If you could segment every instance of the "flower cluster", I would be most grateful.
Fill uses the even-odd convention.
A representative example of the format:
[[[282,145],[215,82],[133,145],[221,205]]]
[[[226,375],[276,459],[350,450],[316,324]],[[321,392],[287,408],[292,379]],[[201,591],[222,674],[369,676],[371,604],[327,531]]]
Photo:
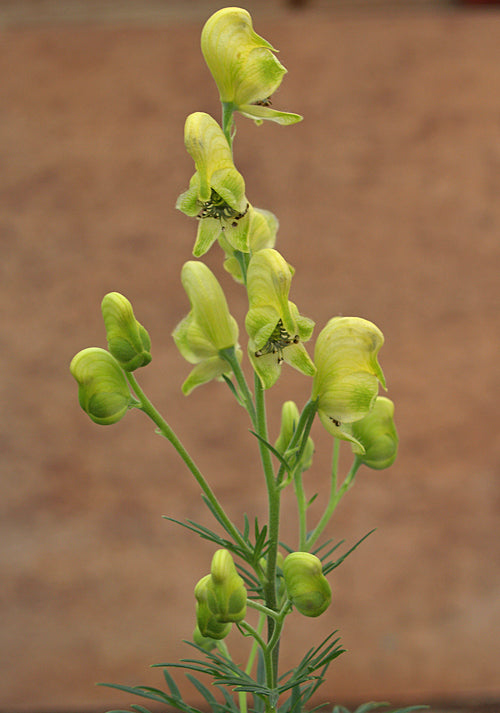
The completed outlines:
[[[193,367],[181,387],[184,395],[215,380],[226,383],[239,405],[246,409],[258,447],[268,498],[269,520],[261,527],[256,517],[253,534],[246,514],[244,528],[234,525],[205,478],[170,427],[142,391],[133,373],[151,362],[151,342],[147,331],[136,319],[129,300],[115,291],[106,295],[101,304],[109,349],[85,348],[74,357],[69,368],[77,382],[80,406],[97,425],[117,424],[131,408],[139,408],[156,423],[157,431],[172,444],[201,488],[205,502],[225,535],[188,520],[187,528],[217,545],[209,573],[195,584],[196,624],[192,642],[207,655],[216,646],[222,658],[210,659],[214,669],[198,663],[185,667],[213,675],[217,684],[229,679],[241,694],[251,693],[261,702],[254,708],[273,712],[279,695],[295,687],[294,697],[282,710],[293,710],[308,689],[305,683],[321,678],[329,663],[342,651],[329,644],[314,650],[314,657],[304,659],[290,679],[280,688],[278,669],[279,642],[285,619],[293,610],[307,617],[321,616],[331,604],[333,592],[326,577],[354,548],[338,560],[330,559],[336,547],[314,546],[361,465],[377,470],[389,467],[396,458],[398,442],[392,401],[378,392],[387,385],[377,358],[385,339],[380,329],[370,321],[356,316],[332,316],[316,336],[313,350],[309,350],[316,323],[290,299],[295,271],[277,247],[278,220],[271,211],[253,206],[247,197],[245,180],[233,162],[234,112],[261,124],[264,119],[288,126],[302,119],[299,115],[272,109],[272,99],[286,72],[271,44],[254,32],[249,13],[238,7],[220,9],[206,23],[200,40],[203,54],[219,90],[222,107],[221,124],[205,112],[192,112],[185,121],[184,144],[195,165],[187,189],[180,194],[175,207],[198,222],[192,258],[183,264],[180,279],[191,308],[172,331],[173,340],[182,357]],[[315,526],[310,525],[308,509],[315,497],[307,499],[303,475],[313,467],[315,447],[310,432],[317,419],[333,439],[330,499]],[[290,365],[310,383],[310,398],[301,411],[291,399],[282,404],[280,433],[272,445],[268,432],[264,397]],[[222,250],[224,270],[243,288],[247,307],[244,319],[248,364],[254,375],[253,392],[244,371],[239,325],[229,310],[223,285],[201,258],[217,243]],[[260,657],[258,679],[254,686],[246,669],[238,676],[223,641],[234,628],[253,640]],[[279,537],[280,497],[287,486],[293,487],[298,513],[298,546],[286,546]],[[340,441],[347,441],[353,453],[353,465],[340,485],[338,477]],[[171,683],[168,703],[184,711],[189,710]],[[256,609],[261,617],[256,627],[247,620],[247,608]],[[267,638],[264,642],[263,625],[267,617]]]

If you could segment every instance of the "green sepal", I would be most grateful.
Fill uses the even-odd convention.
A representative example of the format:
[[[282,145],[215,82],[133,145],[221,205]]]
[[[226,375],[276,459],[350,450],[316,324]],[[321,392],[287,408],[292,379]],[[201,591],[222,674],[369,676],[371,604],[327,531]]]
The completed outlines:
[[[207,21],[202,31],[201,46],[205,60],[218,86],[221,102],[259,123],[267,119],[283,124],[295,123],[301,119],[299,115],[276,111],[269,108],[270,97],[278,88],[287,71],[274,54],[278,51],[266,40],[255,33],[253,29],[251,16],[246,10],[236,7],[228,7],[215,12]]]
[[[173,333],[175,343],[183,357],[195,366],[182,386],[183,393],[188,394],[196,387],[213,379],[221,380],[225,376],[232,374],[230,364],[218,354],[222,350],[234,347],[237,359],[241,361],[242,353],[237,343],[238,335],[238,326],[235,319],[230,315],[224,293],[217,279],[205,264],[197,261],[187,261],[182,268],[181,279],[191,304],[191,311],[177,326]]]
[[[351,424],[362,419],[373,408],[378,392],[379,382],[385,388],[385,379],[377,359],[378,353],[384,342],[383,333],[372,323],[359,317],[333,317],[327,324],[318,336],[315,347],[314,361],[317,370],[313,382],[312,399],[318,401],[318,413],[325,428],[334,436],[355,443],[363,453],[363,447],[353,434]]]
[[[264,120],[269,120],[283,126],[295,124],[303,120],[302,116],[298,114],[274,110],[269,107],[253,104],[251,104],[238,106],[238,111],[247,118],[254,120],[257,125],[261,125]]]
[[[265,248],[252,255],[247,272],[247,288],[249,307],[245,321],[245,326],[249,337],[248,350],[250,360],[265,389],[270,388],[280,376],[282,361],[286,362],[306,375],[313,376],[316,369],[303,344],[310,338],[314,325],[313,321],[300,315],[296,305],[288,299],[293,271],[278,251],[271,248]]]

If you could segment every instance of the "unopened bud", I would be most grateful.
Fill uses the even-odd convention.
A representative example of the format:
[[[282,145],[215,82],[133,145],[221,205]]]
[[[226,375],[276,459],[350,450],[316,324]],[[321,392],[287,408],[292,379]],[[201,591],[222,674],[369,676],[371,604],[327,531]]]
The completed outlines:
[[[132,371],[151,362],[151,342],[147,331],[135,318],[132,306],[128,299],[117,292],[110,292],[103,298],[101,308],[107,334],[109,351],[126,371]]]
[[[78,383],[78,396],[81,407],[95,423],[102,425],[109,425],[118,422],[134,403],[129,387],[123,372],[115,358],[104,349],[94,347],[81,350],[72,360],[70,366],[71,373]]]
[[[211,581],[211,575],[205,575],[197,584],[194,591],[197,602],[196,611],[197,626],[200,633],[203,637],[218,640],[224,639],[229,633],[231,629],[231,623],[221,622],[209,607],[208,601],[210,594],[209,590]]]
[[[309,617],[316,617],[320,615],[327,609],[331,602],[331,591],[330,586],[323,574],[321,561],[313,554],[306,552],[295,552],[290,554],[284,559],[283,572],[288,595],[293,604],[300,613]]]
[[[384,469],[392,465],[397,455],[398,443],[398,437],[394,422],[394,403],[386,397],[378,397],[372,410],[363,419],[352,424],[353,435],[363,446],[365,452],[358,455],[359,459],[366,465],[373,469]],[[359,450],[354,443],[353,448],[354,453],[358,454]]]
[[[314,378],[312,398],[318,400],[318,413],[325,428],[336,437],[356,443],[362,452],[362,447],[351,433],[351,425],[365,417],[373,407],[377,396],[380,382],[385,388],[384,374],[377,360],[378,353],[384,342],[383,334],[373,322],[357,317],[333,317],[320,333],[315,345],[314,362],[317,370]]]
[[[207,586],[207,602],[209,607],[221,622],[236,622],[241,621],[245,618],[246,612],[247,594],[243,580],[238,574],[231,554],[226,549],[220,549],[213,555],[211,570],[211,581]]]
[[[294,401],[287,401],[282,405],[281,430],[279,436],[274,445],[281,455],[286,456],[286,451],[298,425],[299,419],[299,411]],[[312,463],[314,451],[314,444],[311,437],[309,436],[301,458],[301,465],[302,471],[309,469]]]

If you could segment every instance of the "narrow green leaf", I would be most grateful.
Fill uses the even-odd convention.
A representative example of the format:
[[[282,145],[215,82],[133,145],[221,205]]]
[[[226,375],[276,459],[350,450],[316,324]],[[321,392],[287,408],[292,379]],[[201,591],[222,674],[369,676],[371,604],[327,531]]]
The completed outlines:
[[[237,402],[240,406],[244,407],[244,404],[238,392],[237,391],[235,386],[231,379],[225,374],[221,374],[224,380],[234,396]]]
[[[344,544],[345,540],[341,540],[334,545],[327,551],[320,555],[320,551],[330,544],[334,540],[330,539],[325,543],[324,543],[319,547],[311,552],[320,558],[322,561],[327,560],[330,555],[342,545]]]
[[[276,457],[284,468],[287,473],[291,472],[290,471],[290,466],[280,453],[264,438],[255,432],[250,429],[250,433],[253,435],[266,446],[271,453]]]
[[[357,547],[375,531],[375,528],[365,535],[352,547],[343,555],[339,559],[334,562],[329,563],[323,566],[323,573],[325,576],[334,569],[338,567]]]
[[[388,702],[368,702],[361,705],[356,709],[355,713],[367,713],[374,710],[378,708],[390,706]]]
[[[202,498],[208,508],[214,517],[224,530],[230,534],[231,534],[227,529],[225,524],[223,520],[221,519],[219,515],[210,502],[203,494]],[[238,530],[238,532],[242,533]]]
[[[227,541],[219,535],[211,530],[194,522],[189,520],[184,522],[168,516],[163,515],[163,519],[173,522],[193,532],[202,538],[213,542],[221,546]]]
[[[173,678],[165,668],[163,671],[163,675],[170,691],[172,696],[182,701],[182,696],[179,689],[176,684]]]
[[[315,493],[307,502],[307,507],[310,507],[317,498],[318,497],[318,493]]]
[[[140,687],[128,686],[117,684],[103,683],[99,683],[98,685],[111,688],[135,695],[152,700],[158,702],[165,703],[165,694],[159,696],[150,691],[145,688]]]
[[[205,685],[195,677],[190,674],[186,674],[187,678],[198,691],[205,699],[210,706],[213,712],[214,712],[220,708],[223,708],[217,701],[213,695]]]
[[[333,542],[333,538],[330,538],[310,552],[314,554],[321,559],[323,559],[328,556],[324,554],[320,555],[321,550],[325,549],[327,547]],[[346,540],[342,539],[335,544],[329,551],[330,554],[336,549],[342,545]]]
[[[244,517],[244,525],[243,536],[246,541],[248,541],[249,531],[250,528],[247,514],[245,512]]]

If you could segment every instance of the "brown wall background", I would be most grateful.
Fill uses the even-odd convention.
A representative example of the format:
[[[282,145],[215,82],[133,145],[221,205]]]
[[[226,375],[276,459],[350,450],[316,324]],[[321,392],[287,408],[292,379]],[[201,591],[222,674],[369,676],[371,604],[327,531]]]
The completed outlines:
[[[198,49],[201,20],[156,26],[70,25],[7,29],[0,40],[1,395],[0,599],[2,608],[0,706],[12,710],[128,706],[130,699],[94,685],[97,681],[161,685],[160,674],[147,666],[186,655],[194,618],[192,587],[207,568],[213,550],[160,518],[162,514],[212,524],[188,472],[138,411],[110,429],[94,426],[79,409],[68,363],[79,348],[105,345],[99,306],[104,293],[115,289],[127,295],[153,339],[153,363],[138,377],[190,450],[239,525],[245,512],[265,517],[265,503],[249,426],[224,385],[209,384],[184,399],[179,388],[189,369],[177,353],[169,334],[189,308],[178,275],[190,255],[196,226],[173,208],[177,195],[186,187],[193,168],[182,144],[184,117],[196,109],[219,115],[216,93]],[[334,314],[359,315],[378,323],[387,339],[380,357],[396,407],[401,446],[398,462],[387,472],[360,471],[357,485],[341,505],[329,535],[350,545],[375,526],[378,531],[331,577],[335,603],[318,622],[296,620],[286,639],[284,667],[336,627],[349,651],[334,664],[323,694],[335,702],[372,697],[415,700],[499,696],[499,602],[498,293],[500,213],[500,15],[495,12],[333,13],[323,10],[253,19],[257,31],[276,45],[289,72],[273,104],[306,116],[298,127],[261,126],[239,119],[234,155],[253,204],[273,210],[280,217],[279,248],[297,269],[290,296],[321,328]],[[309,493],[327,494],[330,442],[319,426],[313,431],[318,457],[307,479]],[[287,368],[269,398],[272,420],[286,397],[304,403],[311,384]],[[215,247],[208,257],[241,324],[246,310],[243,292],[221,269],[221,254]],[[293,539],[293,501],[285,498],[284,536]]]

